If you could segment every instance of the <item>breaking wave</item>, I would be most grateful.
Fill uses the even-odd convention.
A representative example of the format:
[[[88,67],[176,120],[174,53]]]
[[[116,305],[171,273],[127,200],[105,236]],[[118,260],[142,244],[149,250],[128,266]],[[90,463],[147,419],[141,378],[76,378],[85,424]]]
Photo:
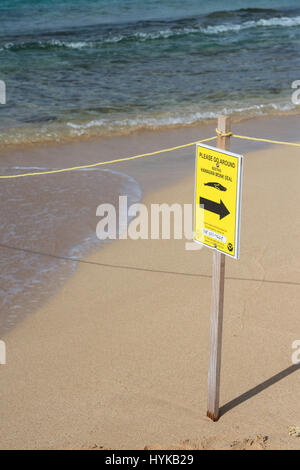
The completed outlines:
[[[108,35],[96,40],[69,41],[58,39],[41,40],[37,41],[9,42],[5,43],[0,46],[0,51],[16,51],[26,49],[36,49],[63,48],[79,50],[86,48],[95,48],[100,47],[106,44],[111,44],[129,41],[137,41],[142,42],[154,40],[161,40],[179,36],[184,36],[196,34],[211,35],[218,35],[230,32],[238,32],[245,29],[262,28],[270,28],[281,27],[283,28],[300,26],[300,16],[294,17],[275,17],[266,19],[252,20],[243,22],[239,24],[231,23],[226,23],[214,25],[197,25],[180,27],[176,26],[155,31],[142,32],[144,31],[129,32],[124,34]]]
[[[174,127],[178,125],[182,125],[187,126],[195,124],[202,121],[208,121],[212,119],[216,119],[220,114],[231,115],[241,115],[246,116],[250,114],[257,115],[268,113],[272,110],[282,112],[287,112],[293,110],[295,107],[291,104],[283,104],[270,103],[266,104],[259,104],[234,108],[225,107],[215,111],[177,113],[175,112],[171,115],[151,117],[151,116],[140,117],[116,120],[112,121],[108,119],[97,119],[89,121],[85,123],[77,124],[79,123],[68,122],[67,125],[71,130],[72,133],[79,136],[89,132],[92,128],[102,128],[111,132],[120,129],[138,129],[147,128],[156,129],[164,127]]]

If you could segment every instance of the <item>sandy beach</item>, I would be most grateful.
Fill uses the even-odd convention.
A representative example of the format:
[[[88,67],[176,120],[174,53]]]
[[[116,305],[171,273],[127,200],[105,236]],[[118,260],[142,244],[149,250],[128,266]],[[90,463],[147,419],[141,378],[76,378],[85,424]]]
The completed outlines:
[[[3,336],[7,350],[7,364],[0,367],[0,449],[142,449],[146,447],[154,449],[237,449],[242,448],[299,449],[299,439],[289,435],[289,426],[299,426],[299,366],[292,365],[292,343],[299,338],[299,252],[297,245],[300,230],[298,182],[300,167],[299,148],[260,145],[232,140],[233,151],[245,151],[240,261],[226,259],[226,268],[221,396],[221,419],[215,424],[206,417],[207,382],[210,316],[212,251],[206,248],[198,251],[184,250],[185,240],[119,240],[102,248],[78,264],[77,272],[64,283],[55,296]],[[122,171],[136,178],[143,188],[143,202],[148,206],[152,203],[192,203],[194,187],[193,152],[179,152],[144,164],[121,164]],[[106,147],[114,155],[144,148],[154,149],[170,142],[189,141],[196,136],[206,137],[213,133],[214,125],[199,132],[196,128],[176,130],[153,137],[152,133],[129,136],[125,148],[112,138]],[[274,133],[274,120],[252,121],[236,125],[235,132],[288,139],[299,121],[291,116],[292,126],[280,126],[280,118]],[[96,147],[96,143],[85,146],[87,158],[94,159]],[[59,151],[43,148],[39,156]],[[67,165],[74,154],[65,151]],[[146,169],[153,179],[146,179]]]

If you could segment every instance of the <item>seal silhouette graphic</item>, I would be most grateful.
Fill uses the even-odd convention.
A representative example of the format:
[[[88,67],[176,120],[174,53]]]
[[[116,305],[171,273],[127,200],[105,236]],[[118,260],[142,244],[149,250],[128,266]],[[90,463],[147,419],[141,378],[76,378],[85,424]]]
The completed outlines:
[[[209,182],[204,184],[205,186],[209,186],[219,190],[222,191],[227,191],[227,188],[220,184],[221,183],[215,182]]]

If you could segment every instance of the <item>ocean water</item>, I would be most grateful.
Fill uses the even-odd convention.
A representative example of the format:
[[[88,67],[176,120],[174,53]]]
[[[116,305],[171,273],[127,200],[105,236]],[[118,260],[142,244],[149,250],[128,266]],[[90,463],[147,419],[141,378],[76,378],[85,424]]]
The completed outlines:
[[[232,2],[218,0],[82,0],[0,0],[0,79],[6,82],[8,104],[0,106],[0,140],[2,144],[66,139],[126,132],[141,128],[156,128],[164,126],[188,125],[214,118],[221,112],[240,117],[298,111],[291,101],[291,82],[300,78],[300,5],[298,0],[238,0]]]
[[[28,180],[24,179],[15,184],[1,184],[1,198],[4,202],[1,211],[0,238],[0,336],[29,314],[33,312],[52,296],[77,269],[79,259],[90,254],[106,245],[110,240],[99,240],[96,236],[96,226],[100,219],[96,215],[96,209],[99,203],[111,203],[116,209],[118,221],[118,196],[127,196],[128,206],[141,200],[141,188],[133,178],[116,170],[106,169],[88,169],[65,174],[63,178],[54,175],[50,178],[36,179],[33,184],[28,184]],[[48,168],[18,166],[9,168],[9,172],[42,171]],[[126,227],[116,227],[121,234]],[[126,221],[126,214],[122,214],[123,220]],[[6,170],[1,166],[1,172]]]

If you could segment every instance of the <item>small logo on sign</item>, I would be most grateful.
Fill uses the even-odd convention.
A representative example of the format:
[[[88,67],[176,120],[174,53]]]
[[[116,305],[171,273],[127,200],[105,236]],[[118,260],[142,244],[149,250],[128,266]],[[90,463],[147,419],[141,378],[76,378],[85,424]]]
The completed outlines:
[[[227,247],[230,252],[234,251],[233,250],[233,245],[230,243],[228,243]]]

